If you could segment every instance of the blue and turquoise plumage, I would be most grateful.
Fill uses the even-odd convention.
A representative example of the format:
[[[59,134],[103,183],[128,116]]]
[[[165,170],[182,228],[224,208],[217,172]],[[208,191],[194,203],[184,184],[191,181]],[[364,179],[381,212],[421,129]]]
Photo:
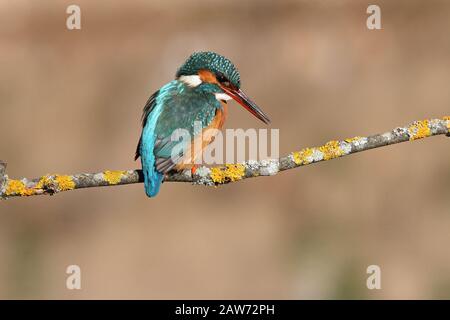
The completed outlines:
[[[202,132],[195,132],[195,121],[199,121],[203,130],[209,126],[216,115],[217,110],[222,108],[221,103],[213,95],[207,94],[216,89],[208,83],[201,84],[197,87],[193,88],[178,80],[175,80],[162,87],[159,91],[152,95],[144,108],[143,121],[143,130],[136,154],[136,158],[140,156],[143,170],[145,190],[148,196],[153,197],[158,193],[164,174],[171,170],[177,163],[176,158],[171,157],[173,150],[181,141],[171,141],[171,135],[177,129],[186,129],[192,138],[198,136]],[[189,148],[188,144],[192,141],[185,141],[186,145],[182,146],[183,151]],[[180,154],[179,159],[184,155]]]

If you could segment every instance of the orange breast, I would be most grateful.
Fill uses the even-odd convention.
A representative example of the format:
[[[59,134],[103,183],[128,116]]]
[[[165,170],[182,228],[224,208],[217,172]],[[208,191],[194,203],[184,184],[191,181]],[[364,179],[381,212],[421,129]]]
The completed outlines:
[[[213,141],[218,130],[222,128],[225,122],[227,115],[227,105],[225,102],[221,102],[222,104],[222,109],[217,109],[216,114],[213,120],[210,125],[202,130],[202,134],[194,137],[190,146],[186,151],[185,154],[186,155],[182,160],[176,167],[177,170],[181,170],[192,167],[194,164],[196,159],[200,157],[206,147]]]

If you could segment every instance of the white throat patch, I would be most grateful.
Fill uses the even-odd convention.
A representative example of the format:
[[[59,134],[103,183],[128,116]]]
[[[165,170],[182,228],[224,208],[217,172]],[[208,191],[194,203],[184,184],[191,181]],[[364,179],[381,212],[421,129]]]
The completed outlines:
[[[222,101],[226,101],[232,99],[230,96],[224,93],[215,93],[215,96],[217,100]]]
[[[195,87],[201,84],[202,82],[199,75],[191,75],[187,76],[183,75],[179,77],[179,80],[191,87]]]

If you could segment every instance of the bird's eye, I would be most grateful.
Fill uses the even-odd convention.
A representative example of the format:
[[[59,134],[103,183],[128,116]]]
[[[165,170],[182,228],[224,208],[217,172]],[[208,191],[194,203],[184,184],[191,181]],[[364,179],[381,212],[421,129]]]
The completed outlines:
[[[218,73],[216,77],[219,83],[220,82],[222,84],[226,86],[230,86],[230,82],[229,81],[222,73]]]
[[[219,82],[223,82],[225,80],[225,76],[221,73],[220,72],[216,74],[216,77]]]

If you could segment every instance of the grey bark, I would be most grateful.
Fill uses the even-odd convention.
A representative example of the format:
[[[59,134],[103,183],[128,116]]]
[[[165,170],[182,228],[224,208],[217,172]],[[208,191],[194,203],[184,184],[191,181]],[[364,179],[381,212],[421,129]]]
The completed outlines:
[[[404,142],[411,141],[438,135],[450,135],[450,118],[446,117],[442,119],[434,119],[414,122],[404,127],[398,127],[386,133],[335,141],[330,141],[321,146],[303,149],[297,152],[293,152],[278,159],[255,161],[248,161],[241,164],[233,164],[215,167],[200,167],[193,173],[189,170],[179,172],[171,171],[165,177],[163,182],[186,182],[199,185],[215,186],[254,177],[275,175],[279,172],[318,162],[325,161],[368,150]],[[85,173],[70,175],[48,175],[33,179],[24,178],[19,180],[9,179],[6,173],[6,163],[0,160],[0,198],[5,199],[12,197],[51,194],[76,189],[106,186],[123,185],[143,182],[142,170],[114,171],[106,171],[98,173]]]

